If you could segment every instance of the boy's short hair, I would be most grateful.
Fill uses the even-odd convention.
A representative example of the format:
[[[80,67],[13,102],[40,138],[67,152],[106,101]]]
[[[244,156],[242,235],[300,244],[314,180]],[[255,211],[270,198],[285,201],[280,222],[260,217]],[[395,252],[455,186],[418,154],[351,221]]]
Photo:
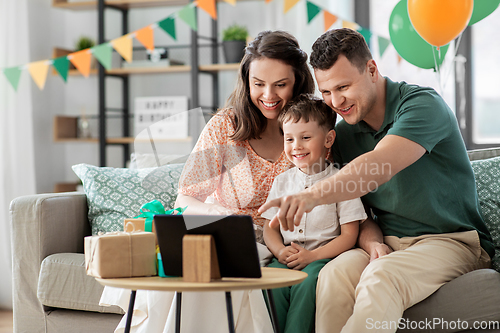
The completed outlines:
[[[320,127],[324,128],[328,131],[334,129],[337,115],[322,99],[311,94],[301,94],[286,104],[284,108],[278,117],[278,123],[282,132],[283,123],[291,120],[294,122],[299,122],[302,118],[305,122],[316,121]]]

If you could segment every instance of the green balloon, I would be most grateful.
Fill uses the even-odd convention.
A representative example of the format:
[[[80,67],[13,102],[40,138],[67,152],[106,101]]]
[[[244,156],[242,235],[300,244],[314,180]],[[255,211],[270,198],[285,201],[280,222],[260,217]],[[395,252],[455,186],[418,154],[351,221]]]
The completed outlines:
[[[478,22],[486,17],[496,10],[500,3],[500,0],[474,0],[474,3],[472,15],[470,20],[468,24],[470,26]]]
[[[408,62],[418,67],[425,69],[436,69],[436,61],[440,67],[445,57],[449,45],[443,46],[438,50],[421,38],[412,25],[408,13],[407,0],[402,0],[394,7],[389,20],[389,31],[391,41],[399,55]]]

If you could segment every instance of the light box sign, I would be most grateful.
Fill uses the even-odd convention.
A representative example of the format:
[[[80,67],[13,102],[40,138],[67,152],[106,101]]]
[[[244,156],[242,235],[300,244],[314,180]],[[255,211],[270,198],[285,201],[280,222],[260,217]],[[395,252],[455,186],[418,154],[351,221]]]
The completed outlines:
[[[160,96],[158,97],[138,97],[135,99],[134,128],[135,136],[137,136],[149,127],[150,132],[152,137],[156,139],[180,139],[188,137],[188,96]]]

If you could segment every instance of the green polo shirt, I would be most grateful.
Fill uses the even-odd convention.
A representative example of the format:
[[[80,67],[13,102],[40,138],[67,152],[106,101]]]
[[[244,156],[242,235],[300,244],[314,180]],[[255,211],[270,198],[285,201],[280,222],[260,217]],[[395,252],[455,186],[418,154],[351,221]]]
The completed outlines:
[[[486,227],[480,209],[473,171],[458,126],[455,116],[442,98],[433,89],[400,82],[394,82],[386,78],[387,86],[385,117],[382,127],[376,132],[363,121],[351,126],[342,120],[336,126],[337,135],[332,151],[335,163],[342,166],[368,151],[372,151],[379,141],[387,135],[399,135],[419,144],[426,149],[426,153],[417,161],[392,177],[390,181],[362,197],[363,202],[371,208],[384,235],[390,235],[400,237],[412,237],[428,234],[436,234],[478,230],[482,248],[493,258],[494,252],[491,236]],[[368,166],[370,172],[390,172],[389,166],[381,170]]]

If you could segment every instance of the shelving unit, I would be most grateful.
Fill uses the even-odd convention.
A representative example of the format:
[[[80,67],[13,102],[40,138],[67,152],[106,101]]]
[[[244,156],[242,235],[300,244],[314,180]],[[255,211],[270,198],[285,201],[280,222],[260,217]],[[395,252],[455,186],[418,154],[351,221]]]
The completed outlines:
[[[123,145],[123,158],[124,166],[130,155],[129,144],[134,142],[134,138],[130,136],[129,122],[123,120],[122,137],[108,138],[106,134],[106,122],[108,109],[105,104],[106,96],[106,77],[122,80],[122,103],[121,118],[128,120],[130,116],[129,97],[129,75],[148,74],[190,73],[190,84],[191,88],[190,103],[190,108],[199,107],[199,75],[203,74],[212,76],[212,98],[214,105],[211,107],[216,107],[218,96],[218,72],[223,71],[233,71],[239,69],[239,64],[218,64],[217,20],[212,20],[211,37],[199,37],[196,31],[192,31],[189,45],[191,52],[191,59],[190,64],[158,67],[132,67],[114,68],[106,71],[103,66],[97,63],[97,69],[92,69],[90,75],[98,75],[99,99],[98,107],[99,131],[98,138],[79,138],[77,130],[78,117],[56,116],[54,120],[54,142],[76,142],[99,143],[99,162],[101,166],[106,166],[106,145]],[[128,13],[130,9],[137,8],[168,6],[181,6],[189,4],[189,0],[107,0],[72,2],[65,0],[52,0],[53,7],[70,10],[98,10],[98,44],[105,43],[105,8],[120,11],[122,20],[121,27],[122,36],[129,33],[128,24]],[[212,64],[204,65],[199,65],[199,39],[209,40]],[[72,52],[73,51],[55,48],[53,57],[58,57]],[[81,75],[76,69],[69,69],[68,76]],[[183,142],[192,141],[191,137],[179,140],[169,140],[169,142]],[[59,127],[66,127],[69,129],[63,129]]]
[[[54,117],[53,128],[54,128],[53,135],[53,141],[59,143],[99,143],[99,138],[84,138],[78,136],[78,117],[74,116],[69,116],[59,115]],[[106,140],[107,144],[131,144],[135,142],[148,141],[135,138],[136,137],[108,137]],[[172,139],[155,139],[155,142],[169,142],[173,143],[178,142],[191,142],[193,138],[189,137],[184,138]]]
[[[160,6],[168,6],[185,5],[190,2],[186,0],[109,0],[104,2],[106,6],[112,6],[124,10],[135,8],[157,7]],[[79,2],[69,2],[66,0],[53,0],[52,6],[54,7],[67,9],[74,10],[82,10],[97,9],[99,1],[87,1],[83,0]]]

